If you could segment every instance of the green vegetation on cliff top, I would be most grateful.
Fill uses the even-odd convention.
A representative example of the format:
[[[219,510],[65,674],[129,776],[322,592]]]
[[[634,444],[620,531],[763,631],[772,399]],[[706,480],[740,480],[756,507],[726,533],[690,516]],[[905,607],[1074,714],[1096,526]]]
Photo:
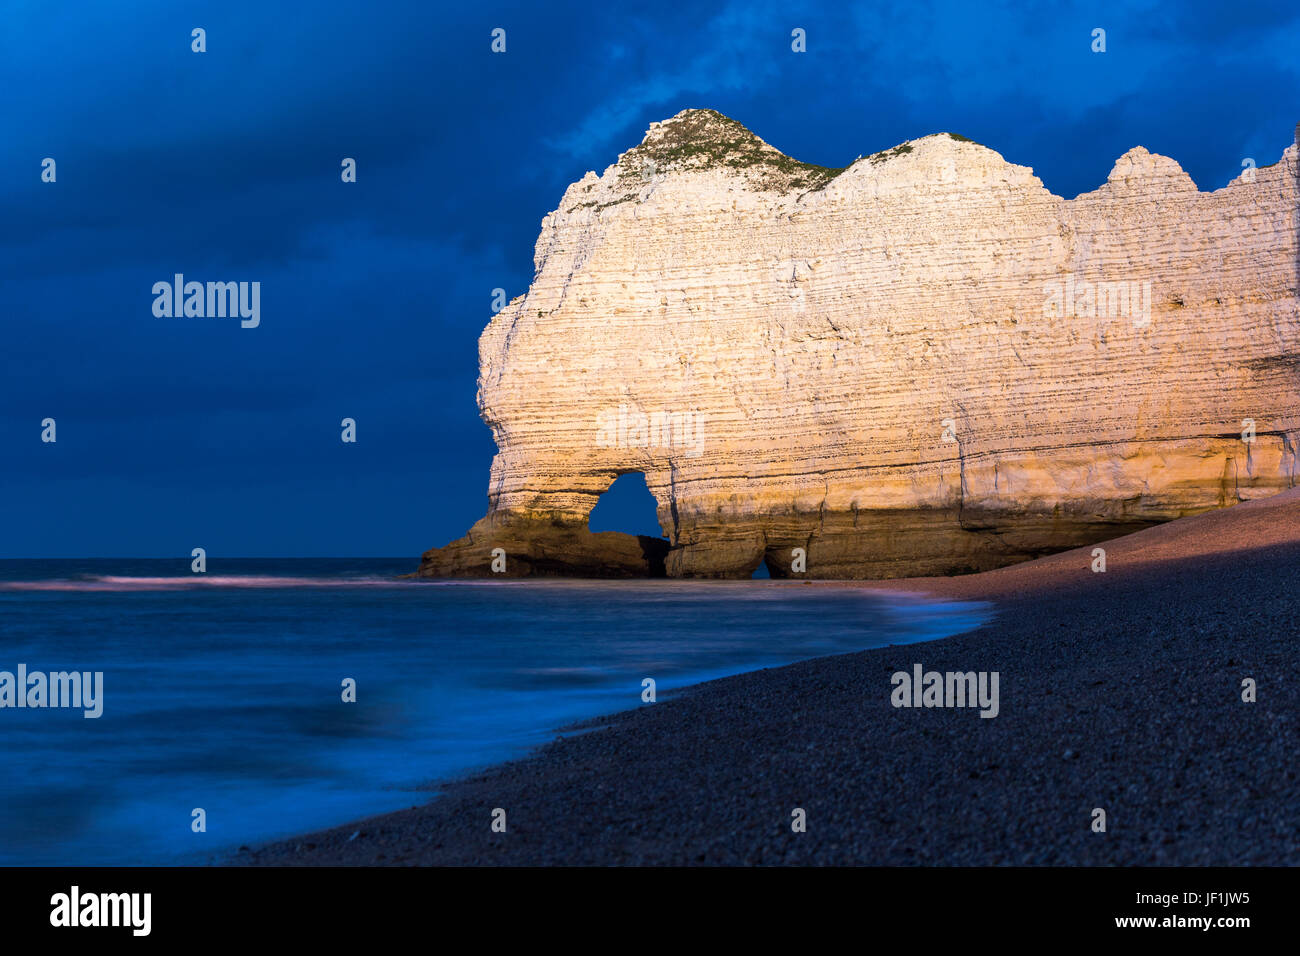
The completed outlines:
[[[820,190],[853,165],[835,168],[800,162],[782,153],[762,140],[741,123],[711,109],[695,109],[685,111],[655,127],[642,143],[620,156],[619,180],[630,184],[639,179],[645,181],[668,171],[728,168],[750,172],[750,183],[759,189],[783,192]],[[874,166],[914,151],[910,142],[871,155],[868,160]],[[630,194],[613,202],[577,204],[579,208],[589,206],[601,209],[637,198]],[[955,142],[972,142],[968,138],[952,133],[945,133]]]
[[[635,177],[648,166],[657,172],[680,169],[709,169],[723,167],[755,171],[760,188],[782,190],[821,188],[846,168],[831,168],[800,162],[787,156],[764,142],[741,123],[710,109],[698,109],[684,112],[660,125],[644,142],[624,155],[623,160],[629,168],[621,175]]]

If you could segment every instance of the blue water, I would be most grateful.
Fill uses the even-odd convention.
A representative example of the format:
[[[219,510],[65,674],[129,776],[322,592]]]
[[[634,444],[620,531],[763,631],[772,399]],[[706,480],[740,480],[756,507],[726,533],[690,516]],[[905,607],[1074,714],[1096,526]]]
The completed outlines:
[[[989,617],[988,607],[786,582],[411,582],[392,579],[412,569],[410,559],[261,560],[209,561],[207,575],[191,574],[188,560],[0,561],[0,671],[104,671],[103,715],[86,720],[80,710],[0,708],[0,864],[130,864],[203,863],[249,845],[427,801],[431,784],[524,753],[579,719],[642,706],[642,679],[655,678],[659,695],[713,677],[876,646],[929,640],[972,629]],[[357,703],[340,700],[344,677],[357,680]],[[191,831],[193,809],[206,810],[206,833]]]

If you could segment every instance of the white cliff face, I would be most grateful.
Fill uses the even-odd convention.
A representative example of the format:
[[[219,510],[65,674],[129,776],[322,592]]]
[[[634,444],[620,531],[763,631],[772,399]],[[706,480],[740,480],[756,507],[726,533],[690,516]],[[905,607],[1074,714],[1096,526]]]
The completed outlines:
[[[1175,161],[1135,147],[1119,159],[1104,186],[1070,201],[1050,194],[1029,168],[1012,164],[990,149],[943,133],[915,140],[837,171],[798,164],[712,111],[688,111],[650,129],[644,142],[598,176],[588,172],[542,222],[533,286],[492,319],[480,340],[480,406],[500,448],[491,474],[489,521],[582,526],[600,494],[623,472],[644,471],[670,544],[668,574],[746,575],[766,556],[775,573],[788,573],[792,548],[806,549],[808,576],[887,576],[983,568],[1291,487],[1300,475],[1300,329],[1297,147],[1247,181],[1202,194]]]

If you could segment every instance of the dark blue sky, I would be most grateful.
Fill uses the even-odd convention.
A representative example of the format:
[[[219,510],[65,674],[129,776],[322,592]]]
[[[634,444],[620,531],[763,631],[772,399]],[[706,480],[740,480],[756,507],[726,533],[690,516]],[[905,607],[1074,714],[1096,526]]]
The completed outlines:
[[[212,556],[412,555],[457,536],[484,512],[492,441],[475,408],[476,344],[498,286],[511,298],[527,289],[538,226],[569,184],[637,143],[649,124],[689,107],[715,107],[798,160],[833,166],[936,130],[962,133],[1035,170],[1051,190],[1068,197],[1098,187],[1119,155],[1136,144],[1175,157],[1203,190],[1221,187],[1240,171],[1243,158],[1276,162],[1300,118],[1300,5],[1293,3],[933,4],[660,3],[213,2],[125,1],[109,4],[6,3],[0,40],[0,556],[183,556],[201,546]],[[261,327],[241,330],[238,320],[155,318],[151,286],[179,272],[191,279],[261,282]],[[358,160],[358,183],[340,183],[342,157]],[[646,524],[605,505],[607,526]],[[357,444],[340,442],[341,418],[358,420]],[[44,417],[57,419],[57,444],[39,441]],[[507,53],[490,52],[492,28],[507,29]],[[192,28],[207,30],[207,53],[190,52]],[[793,28],[806,29],[808,53],[790,52]],[[57,160],[57,183],[39,181],[44,157]],[[1107,53],[1091,53],[1093,28],[1107,30]]]

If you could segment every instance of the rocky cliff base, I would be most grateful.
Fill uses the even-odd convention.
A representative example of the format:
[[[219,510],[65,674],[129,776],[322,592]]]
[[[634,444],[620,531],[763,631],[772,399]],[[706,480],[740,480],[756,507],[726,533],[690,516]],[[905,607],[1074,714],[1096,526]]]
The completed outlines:
[[[963,514],[952,510],[880,511],[787,516],[784,520],[769,518],[761,528],[740,523],[723,525],[675,547],[666,539],[609,532],[593,533],[584,526],[542,519],[482,518],[464,538],[424,553],[417,577],[494,577],[567,576],[601,578],[652,577],[746,579],[765,564],[771,578],[844,579],[881,579],[981,572],[1149,527],[1152,521],[1073,517],[1062,515]]]
[[[598,578],[649,578],[666,576],[665,560],[670,546],[665,539],[612,532],[592,532],[584,525],[564,521],[507,516],[489,516],[476,523],[464,537],[424,554],[417,577],[507,577],[568,576]]]

